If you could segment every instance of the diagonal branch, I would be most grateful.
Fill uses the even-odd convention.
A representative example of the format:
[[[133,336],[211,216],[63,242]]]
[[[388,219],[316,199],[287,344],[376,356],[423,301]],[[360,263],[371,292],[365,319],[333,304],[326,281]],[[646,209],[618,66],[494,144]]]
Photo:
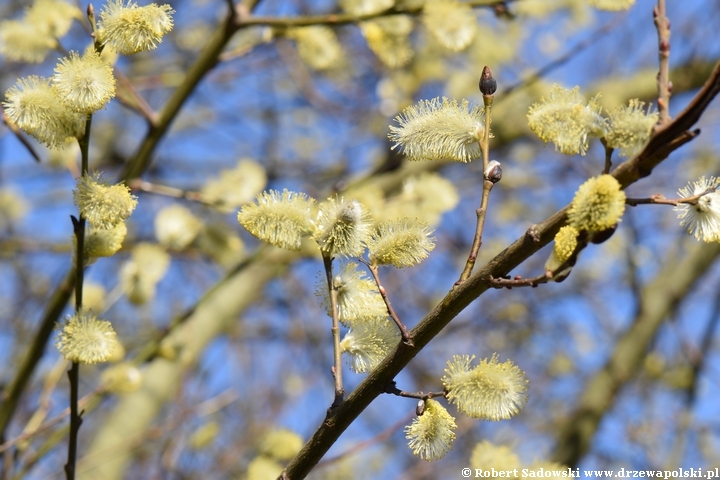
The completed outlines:
[[[283,471],[281,478],[294,480],[304,478],[357,417],[384,389],[418,352],[436,336],[468,305],[492,286],[488,279],[492,277],[502,277],[550,242],[564,223],[568,205],[536,226],[536,241],[524,235],[490,261],[465,282],[456,286],[411,332],[416,346],[412,349],[401,343],[388,356],[350,395],[331,417],[324,421],[298,454]],[[624,188],[650,174],[653,168],[664,160],[673,151],[699,134],[687,132],[720,90],[720,62],[705,85],[688,107],[672,122],[655,134],[641,154],[617,167],[612,173]]]

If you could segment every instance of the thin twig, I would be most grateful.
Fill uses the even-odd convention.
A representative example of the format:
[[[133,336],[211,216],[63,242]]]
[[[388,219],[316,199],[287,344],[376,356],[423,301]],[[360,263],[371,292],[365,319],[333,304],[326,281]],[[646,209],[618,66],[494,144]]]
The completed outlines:
[[[552,270],[547,270],[542,274],[535,277],[522,278],[519,274],[511,278],[509,275],[498,277],[489,276],[488,280],[492,287],[497,289],[502,288],[512,289],[514,287],[530,287],[534,288],[541,284],[544,284],[553,281],[559,283],[565,280],[576,263],[580,252],[584,250],[592,239],[592,235],[584,231],[578,236],[575,248],[568,258],[561,264]],[[601,235],[605,232],[598,232]]]
[[[333,259],[330,255],[323,252],[323,263],[326,275],[331,306],[332,324],[331,333],[332,331],[334,360],[332,371],[334,379],[335,391],[334,401],[328,411],[328,416],[338,407],[342,404],[344,397],[344,393],[342,375],[342,365],[341,358],[342,354],[340,344],[340,334],[337,301],[337,290],[334,285],[332,266]]]
[[[536,287],[541,284],[549,282],[552,278],[552,272],[547,272],[543,274],[535,277],[524,278],[519,275],[510,278],[510,276],[498,277],[494,277],[490,276],[488,279],[491,284],[494,288],[506,288],[510,289],[514,287]]]
[[[40,157],[28,140],[18,127],[13,123],[10,120],[5,113],[3,108],[0,103],[0,111],[2,115],[2,121],[10,130],[28,151],[35,160],[36,162],[41,163]]]
[[[78,361],[73,361],[71,368],[68,373],[70,388],[70,426],[68,446],[68,459],[64,468],[67,480],[74,480],[77,455],[77,439],[82,420],[81,415],[78,411],[79,365]],[[83,302],[82,296],[83,289],[85,262],[84,250],[86,221],[81,212],[78,218],[72,217],[77,248],[75,262],[75,309],[78,314],[82,308]],[[88,173],[89,157],[89,145],[92,122],[92,114],[88,114],[86,120],[85,131],[83,135],[78,141],[81,152],[81,175],[85,177]]]
[[[482,244],[482,237],[487,210],[490,192],[495,184],[487,178],[487,169],[489,161],[489,144],[491,120],[491,112],[494,96],[494,87],[489,94],[483,91],[483,98],[485,110],[485,123],[483,137],[480,144],[483,160],[483,168],[484,176],[482,197],[480,206],[476,211],[477,221],[476,228],[471,250],[462,273],[455,285],[462,283],[470,277],[476,261],[479,250]],[[494,81],[489,67],[484,66],[481,79],[481,88],[484,81]]]
[[[665,0],[658,0],[657,6],[653,8],[654,23],[656,27],[658,36],[659,70],[657,79],[658,89],[658,109],[659,117],[658,122],[655,127],[656,130],[670,122],[669,108],[669,104],[672,87],[669,77],[670,34],[670,22],[666,15]]]
[[[605,174],[609,174],[612,166],[612,155],[614,151],[614,148],[607,145],[605,138],[601,138],[601,142],[605,150],[605,164],[602,173]]]
[[[514,91],[522,87],[526,87],[536,82],[552,71],[562,66],[575,57],[584,50],[592,46],[598,41],[607,37],[608,33],[621,24],[627,16],[618,16],[593,33],[586,39],[573,47],[556,59],[548,63],[537,70],[532,74],[503,90],[504,95],[507,96]]]
[[[423,393],[425,392],[409,392],[403,391],[397,388],[395,381],[393,381],[386,385],[383,391],[385,393],[407,398],[412,398],[422,400],[431,399],[437,397],[446,397],[447,393],[446,391]]]
[[[254,26],[258,25],[269,26],[277,28],[289,28],[318,25],[327,25],[331,26],[336,25],[355,24],[361,22],[398,14],[413,15],[420,15],[423,11],[422,7],[411,8],[393,7],[382,11],[368,14],[359,15],[348,13],[335,13],[319,15],[313,15],[294,17],[270,17],[254,16],[243,19],[236,22],[238,26]],[[472,0],[464,3],[472,7],[487,7],[494,8],[497,3],[503,3],[497,0]]]
[[[661,194],[655,194],[647,198],[626,198],[625,203],[630,206],[635,206],[645,204],[667,205],[676,206],[679,204],[697,205],[700,198],[706,195],[716,192],[716,188],[711,187],[700,193],[695,195],[683,198],[667,199]]]
[[[158,114],[149,105],[146,101],[137,91],[129,80],[119,69],[114,68],[114,74],[118,81],[119,87],[116,97],[122,104],[139,113],[148,123],[152,127],[156,126],[158,121]],[[122,94],[126,92],[129,98]]]
[[[379,292],[386,306],[389,315],[397,325],[401,333],[403,343],[409,346],[413,346],[412,337],[407,329],[395,311],[387,295],[386,289],[382,285],[379,277],[378,266],[371,264],[361,257],[359,261],[367,266],[374,279]]]
[[[184,190],[177,188],[150,182],[137,178],[135,178],[129,182],[128,187],[133,190],[156,194],[181,199],[185,199],[198,202],[209,205],[216,205],[212,202],[208,202],[200,192]]]
[[[315,468],[315,470],[323,468],[353,455],[355,455],[366,449],[375,445],[384,443],[389,438],[398,430],[405,425],[415,416],[415,412],[411,412],[375,436],[367,440],[357,443],[346,450],[335,456],[319,462]]]

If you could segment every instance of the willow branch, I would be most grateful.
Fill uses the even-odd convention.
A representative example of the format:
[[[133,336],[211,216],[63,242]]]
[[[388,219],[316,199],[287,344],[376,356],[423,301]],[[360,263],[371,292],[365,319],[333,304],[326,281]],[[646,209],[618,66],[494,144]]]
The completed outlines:
[[[478,253],[482,243],[482,237],[488,206],[489,196],[495,182],[490,180],[488,171],[489,159],[489,146],[491,122],[492,118],[491,114],[494,97],[494,93],[497,85],[495,80],[489,67],[485,66],[483,69],[480,81],[480,88],[483,94],[485,121],[483,136],[480,144],[483,162],[483,188],[480,207],[476,211],[477,222],[474,236],[470,252],[464,268],[459,279],[455,285],[457,285],[465,281],[471,274],[476,262]]]
[[[240,26],[267,26],[277,28],[291,28],[318,25],[323,25],[334,26],[352,24],[398,14],[415,15],[420,15],[423,7],[413,8],[392,7],[383,11],[367,14],[358,15],[349,13],[334,13],[318,15],[312,15],[296,17],[266,17],[256,16],[237,21]],[[497,0],[470,0],[472,1],[463,2],[472,7],[487,7],[494,8],[496,4],[504,3]]]
[[[82,422],[81,415],[78,411],[79,385],[79,365],[78,361],[73,361],[68,374],[70,389],[70,425],[68,445],[68,455],[67,462],[64,467],[67,480],[74,480],[77,455],[77,445],[78,433]],[[81,212],[78,218],[72,217],[76,242],[75,265],[75,312],[79,313],[83,305],[83,289],[85,262],[85,250],[84,246],[86,221]],[[88,114],[86,119],[85,132],[79,140],[81,155],[81,175],[85,177],[88,173],[89,157],[89,145],[93,114]]]
[[[34,159],[36,162],[41,163],[40,157],[26,137],[15,124],[10,121],[4,111],[1,103],[0,106],[0,111],[2,115],[2,121],[10,130],[26,149]]]
[[[645,204],[652,204],[676,206],[679,204],[697,205],[700,198],[716,191],[716,188],[707,188],[704,192],[691,196],[682,198],[668,199],[661,194],[656,194],[646,198],[626,198],[625,205],[634,206]]]
[[[127,180],[140,176],[150,165],[153,154],[160,140],[164,136],[183,105],[205,75],[214,67],[224,47],[240,27],[236,23],[237,17],[233,12],[218,28],[181,84],[173,94],[157,120],[157,124],[151,125],[148,132],[133,158],[127,165],[121,179]],[[39,328],[21,365],[9,386],[3,393],[0,408],[0,437],[4,434],[17,406],[19,399],[43,354],[45,346],[63,309],[68,302],[75,282],[75,272],[73,268],[58,287],[50,298]],[[252,8],[257,1],[251,0],[248,8]]]
[[[657,80],[658,90],[658,101],[657,99],[659,118],[656,128],[666,125],[670,121],[669,108],[669,104],[672,87],[669,77],[670,34],[670,22],[666,15],[665,0],[658,0],[657,6],[654,7],[653,11],[654,23],[656,27],[658,36],[659,69]]]
[[[525,234],[496,256],[466,281],[456,286],[445,297],[411,332],[416,348],[411,348],[401,343],[366,378],[348,397],[329,419],[324,421],[297,455],[284,470],[280,477],[293,480],[304,478],[357,417],[385,388],[419,351],[441,332],[462,310],[492,286],[487,278],[504,276],[552,240],[566,220],[568,205],[535,226],[535,240]],[[611,173],[624,188],[646,176],[673,151],[689,141],[698,134],[686,131],[693,125],[720,90],[720,64],[718,62],[710,78],[688,107],[672,122],[655,134],[640,155],[621,164]]]
[[[335,391],[334,400],[328,412],[328,415],[343,402],[344,396],[342,373],[342,351],[340,345],[340,332],[338,315],[337,290],[334,285],[332,265],[333,258],[323,251],[323,264],[325,270],[331,309],[332,325],[331,329],[333,344],[333,365],[332,372],[334,380],[334,387]]]

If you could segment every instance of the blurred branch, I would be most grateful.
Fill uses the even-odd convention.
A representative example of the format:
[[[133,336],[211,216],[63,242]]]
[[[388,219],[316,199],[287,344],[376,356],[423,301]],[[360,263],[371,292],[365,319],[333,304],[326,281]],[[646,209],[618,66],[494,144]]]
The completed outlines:
[[[177,356],[173,361],[158,356],[149,362],[143,373],[143,383],[140,389],[119,398],[117,406],[108,416],[89,446],[85,457],[78,463],[78,478],[124,479],[124,469],[133,452],[132,443],[127,442],[127,438],[144,438],[154,419],[164,404],[173,398],[180,385],[185,370],[197,361],[207,344],[237,319],[238,314],[257,299],[259,288],[268,281],[286,271],[289,261],[298,255],[293,252],[282,251],[274,248],[265,248],[263,254],[240,271],[232,272],[222,281],[206,293],[203,297],[183,318],[163,341],[175,348]]]
[[[71,267],[70,271],[48,301],[48,306],[40,326],[19,367],[15,376],[7,388],[3,390],[2,401],[0,408],[0,436],[4,436],[7,427],[16,409],[20,396],[31,378],[37,364],[43,355],[46,344],[54,330],[55,324],[68,302],[75,283],[75,269]]]
[[[1,103],[0,104],[0,111],[2,115],[2,121],[28,151],[35,160],[36,162],[41,163],[41,159],[35,150],[26,137],[15,124],[10,121],[5,113]]]
[[[670,33],[670,22],[666,15],[665,0],[658,0],[656,5],[653,10],[654,22],[657,30],[658,38],[659,70],[657,77],[658,93],[658,98],[657,103],[659,115],[658,123],[656,124],[655,129],[660,128],[665,125],[670,121],[669,108],[669,104],[672,87],[669,75]]]
[[[157,125],[158,119],[158,115],[149,105],[145,100],[136,90],[132,84],[124,74],[116,67],[113,71],[118,83],[116,98],[123,104],[143,116],[151,127]]]
[[[697,348],[687,344],[682,345],[685,354],[692,366],[692,371],[688,387],[685,391],[685,408],[676,423],[677,428],[674,445],[668,458],[662,466],[664,468],[675,468],[679,465],[690,435],[693,417],[693,408],[698,398],[699,378],[704,368],[720,323],[720,291],[715,297],[715,301],[706,326],[701,337],[701,345]]]
[[[619,389],[633,377],[641,367],[647,348],[663,321],[676,310],[684,297],[712,264],[714,259],[720,256],[720,244],[714,243],[708,244],[692,242],[687,255],[667,263],[651,282],[642,289],[639,311],[631,327],[617,342],[617,346],[605,366],[597,372],[584,386],[582,396],[559,434],[553,460],[570,467],[574,468],[590,447],[592,439],[604,414],[608,412]]]
[[[655,194],[647,198],[626,198],[626,205],[635,206],[643,204],[655,204],[676,206],[679,204],[684,204],[697,205],[699,200],[702,196],[707,195],[716,191],[716,188],[709,188],[698,194],[683,198],[669,199],[665,198],[663,194]]]
[[[586,49],[592,46],[605,37],[610,32],[618,26],[626,19],[626,15],[618,15],[602,27],[592,33],[589,37],[568,50],[563,55],[541,67],[533,73],[505,89],[501,94],[508,95],[515,90],[531,85],[545,76],[552,71],[561,67],[574,58],[580,53]]]
[[[251,17],[238,21],[238,25],[245,26],[268,26],[278,28],[291,28],[318,25],[341,25],[352,24],[393,15],[418,15],[422,13],[423,7],[411,8],[393,7],[380,12],[359,15],[347,13],[335,13],[282,18],[280,17],[261,17],[259,16]],[[496,5],[507,3],[507,1],[489,0],[472,0],[463,3],[473,7],[489,7],[495,9]]]
[[[122,178],[126,181],[139,176],[150,166],[152,155],[160,140],[165,134],[184,103],[202,79],[215,65],[221,52],[238,28],[235,22],[236,16],[234,11],[218,28],[195,63],[190,69],[182,84],[177,88],[158,118],[157,123],[151,124],[150,128],[132,161],[127,164]],[[59,317],[69,300],[75,281],[75,273],[72,268],[64,281],[55,291],[49,301],[38,331],[19,369],[7,388],[3,390],[0,408],[0,439],[4,436],[7,427],[15,411],[19,399],[43,354],[45,346]],[[248,0],[248,8],[252,8],[257,1]]]

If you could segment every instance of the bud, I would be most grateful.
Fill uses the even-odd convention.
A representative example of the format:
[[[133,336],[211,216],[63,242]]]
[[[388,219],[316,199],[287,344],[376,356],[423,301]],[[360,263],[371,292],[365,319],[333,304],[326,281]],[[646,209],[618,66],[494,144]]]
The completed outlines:
[[[424,415],[423,414],[425,410],[425,401],[423,400],[419,400],[416,407],[416,414],[418,417],[422,415]]]
[[[485,180],[492,182],[494,184],[498,182],[502,179],[502,168],[500,163],[495,160],[491,160],[488,164],[484,172],[484,176]]]
[[[432,461],[442,458],[452,447],[455,436],[454,431],[457,427],[454,419],[440,403],[434,400],[429,399],[423,402],[425,413],[414,420],[411,425],[406,426],[404,430],[409,446],[415,455],[427,461]]]
[[[100,21],[98,27],[101,43],[112,45],[119,54],[128,55],[157,48],[163,37],[167,33],[173,28],[173,22],[172,15],[175,11],[168,5],[161,5],[151,4],[141,8],[131,0],[126,5],[125,0],[110,0],[103,8],[100,14]]]
[[[479,83],[479,88],[481,92],[484,96],[490,96],[494,94],[497,88],[497,81],[493,78],[492,73],[489,67],[485,66],[483,69]]]

